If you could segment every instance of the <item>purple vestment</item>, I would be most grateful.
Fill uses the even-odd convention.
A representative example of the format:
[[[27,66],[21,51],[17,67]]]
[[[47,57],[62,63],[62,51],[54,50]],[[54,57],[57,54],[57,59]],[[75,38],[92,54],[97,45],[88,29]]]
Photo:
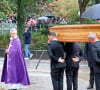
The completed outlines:
[[[10,49],[9,47],[9,53],[7,58],[7,55],[5,55],[5,59],[4,62],[2,75],[1,80],[1,82],[5,82],[6,84],[10,84],[8,83],[13,84],[19,84],[19,83],[23,85],[30,85],[30,83],[27,71],[25,62],[24,57],[22,50],[20,41],[18,37],[16,37],[16,38],[12,40],[11,45]]]

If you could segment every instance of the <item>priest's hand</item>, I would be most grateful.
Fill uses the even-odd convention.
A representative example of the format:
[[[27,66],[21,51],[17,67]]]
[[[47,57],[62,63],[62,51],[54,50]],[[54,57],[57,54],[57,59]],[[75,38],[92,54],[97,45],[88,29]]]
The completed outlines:
[[[9,49],[5,49],[7,50],[4,52],[8,54],[9,53]]]
[[[75,57],[71,59],[75,62],[79,62],[79,57],[75,56]]]
[[[58,61],[58,62],[63,63],[66,61],[60,57]]]

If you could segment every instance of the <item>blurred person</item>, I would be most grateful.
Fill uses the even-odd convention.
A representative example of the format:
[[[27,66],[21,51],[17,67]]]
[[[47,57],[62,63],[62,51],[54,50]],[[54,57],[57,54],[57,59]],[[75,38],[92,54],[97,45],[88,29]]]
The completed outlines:
[[[62,24],[67,24],[67,20],[64,16],[60,22]]]
[[[26,26],[24,34],[23,32],[24,39],[25,49],[24,47],[25,51],[25,59],[28,60],[30,58],[31,59],[33,55],[30,51],[29,48],[30,43],[31,45],[31,32],[29,31],[29,27],[27,26]]]
[[[14,17],[11,18],[12,22],[12,23],[16,23],[16,21]]]
[[[66,64],[65,65],[65,60],[63,59],[64,57],[64,50],[62,44],[57,40],[56,35],[54,32],[50,32],[48,35],[49,40],[48,41],[48,46],[47,47],[48,53],[50,57],[51,61],[51,77],[53,86],[53,90],[63,90],[63,83],[64,71]]]
[[[6,22],[3,20],[0,22],[4,24]]]
[[[30,85],[30,83],[28,75],[26,66],[23,53],[20,40],[19,39],[17,35],[17,30],[13,28],[10,30],[10,35],[11,35],[9,47],[6,49],[5,53],[6,53],[4,62],[3,69],[2,73],[1,82],[6,82],[4,83],[8,86],[5,88],[8,88],[10,90],[16,90],[22,88],[23,88],[28,85]]]
[[[12,23],[12,21],[9,17],[8,22],[8,23]]]
[[[89,87],[88,85],[87,89],[92,89],[94,85],[94,66],[93,68],[94,63],[92,54],[92,50],[93,46],[91,42],[90,44],[89,42],[85,44],[84,56],[85,60],[89,61],[88,62],[88,65],[90,70],[90,74]]]
[[[98,38],[96,33],[90,32],[92,33],[89,33],[88,37],[90,44],[91,42],[93,46],[92,49],[93,63],[94,72],[95,80],[94,78],[95,81],[96,86],[95,84],[96,87],[96,90],[100,90],[100,42]]]

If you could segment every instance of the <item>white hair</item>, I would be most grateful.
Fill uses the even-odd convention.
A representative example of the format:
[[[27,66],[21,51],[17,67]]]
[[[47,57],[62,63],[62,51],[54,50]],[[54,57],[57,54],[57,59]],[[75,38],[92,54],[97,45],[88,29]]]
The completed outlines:
[[[88,34],[88,38],[97,38],[97,34],[93,32],[91,32]]]
[[[17,29],[13,28],[9,31],[12,32],[13,32],[17,34]]]

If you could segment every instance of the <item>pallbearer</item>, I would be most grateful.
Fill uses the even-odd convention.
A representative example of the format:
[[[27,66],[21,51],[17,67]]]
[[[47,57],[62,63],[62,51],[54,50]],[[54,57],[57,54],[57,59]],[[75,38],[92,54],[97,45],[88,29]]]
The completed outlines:
[[[93,46],[92,43],[86,43],[85,45],[84,56],[85,60],[89,61],[88,62],[88,65],[90,70],[90,74],[89,85],[87,88],[88,89],[92,89],[94,85],[94,63],[93,59],[92,50]]]
[[[92,45],[92,50],[93,62],[94,76],[95,78],[96,90],[100,90],[100,41],[97,37],[97,34],[95,33],[89,33],[88,38],[89,38],[89,42],[91,42],[93,46]]]
[[[4,82],[8,85],[6,86],[10,86],[8,88],[13,90],[13,89],[15,90],[27,85],[30,85],[29,77],[28,76],[27,69],[26,67],[24,58],[22,50],[20,41],[17,35],[17,30],[13,28],[13,29],[10,30],[11,39],[8,49],[6,49],[5,53],[6,53],[4,62],[2,75],[1,80],[1,82]]]
[[[56,35],[54,32],[50,32],[48,35],[49,40],[48,43],[48,53],[50,57],[51,61],[51,77],[53,85],[53,90],[63,90],[63,82],[64,70],[66,65],[64,59],[63,60],[64,56],[64,52],[62,44],[57,40]]]
[[[66,71],[67,85],[67,90],[74,90],[78,90],[78,77],[79,63],[83,58],[82,55],[83,57],[83,51],[80,44],[78,43],[66,43],[65,46],[66,57],[65,61],[67,65],[66,67]],[[73,86],[73,89],[72,88]]]

